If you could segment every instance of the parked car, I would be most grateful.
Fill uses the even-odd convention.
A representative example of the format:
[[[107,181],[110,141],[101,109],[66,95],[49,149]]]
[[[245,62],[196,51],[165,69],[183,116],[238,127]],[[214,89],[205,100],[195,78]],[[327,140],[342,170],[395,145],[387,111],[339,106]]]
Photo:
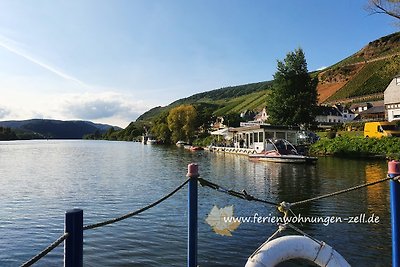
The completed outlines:
[[[319,140],[319,136],[313,132],[309,131],[299,131],[297,135],[297,139],[299,144],[312,144],[318,141]]]
[[[400,130],[396,125],[396,124],[392,122],[383,121],[381,122],[369,122],[365,123],[364,130],[364,137],[378,138],[394,136],[396,137],[400,137]]]

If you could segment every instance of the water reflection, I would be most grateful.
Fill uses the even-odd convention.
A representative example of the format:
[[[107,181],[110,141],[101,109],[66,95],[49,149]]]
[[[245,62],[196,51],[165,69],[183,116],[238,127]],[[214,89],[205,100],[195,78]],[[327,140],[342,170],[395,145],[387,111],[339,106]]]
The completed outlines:
[[[366,197],[369,205],[373,206],[382,207],[386,207],[388,202],[387,200],[389,195],[388,190],[388,181],[383,183],[375,184],[375,185],[367,187],[366,192],[367,196]],[[384,166],[379,163],[373,162],[365,165],[365,179],[366,183],[373,182],[385,178],[387,174],[387,168],[383,168]]]

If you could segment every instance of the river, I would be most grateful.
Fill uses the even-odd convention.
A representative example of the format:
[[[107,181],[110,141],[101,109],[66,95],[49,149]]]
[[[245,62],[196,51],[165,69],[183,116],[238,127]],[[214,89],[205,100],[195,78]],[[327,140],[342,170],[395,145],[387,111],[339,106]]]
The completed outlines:
[[[192,152],[175,147],[146,145],[130,142],[68,140],[46,141],[28,141],[0,142],[0,266],[18,266],[33,256],[63,234],[65,211],[72,208],[81,208],[84,212],[84,225],[98,222],[125,214],[148,204],[171,191],[186,179],[187,165],[192,162],[198,163],[201,177],[228,188],[239,191],[243,189],[257,197],[279,203],[283,201],[294,202],[386,177],[387,165],[386,161],[375,161],[321,157],[315,166],[251,162],[245,156],[211,153],[206,151]],[[158,206],[139,215],[111,225],[84,232],[84,266],[186,266],[187,218],[187,186],[180,192]],[[316,239],[324,241],[338,251],[352,266],[391,266],[391,254],[389,182],[386,182],[338,196],[322,199],[292,209],[297,216],[320,218],[334,217],[339,222],[328,224],[307,222],[296,226]],[[208,188],[199,187],[199,219],[198,260],[200,266],[243,266],[250,254],[277,229],[277,224],[246,222],[231,232],[232,236],[222,236],[214,233],[206,218],[214,206],[221,208],[233,205],[234,216],[271,218],[281,216],[275,207],[234,198]],[[62,244],[41,260],[34,266],[62,266],[63,258]],[[368,218],[379,218],[373,223],[348,223],[352,219],[364,214]],[[287,229],[282,235],[295,234],[294,230]]]

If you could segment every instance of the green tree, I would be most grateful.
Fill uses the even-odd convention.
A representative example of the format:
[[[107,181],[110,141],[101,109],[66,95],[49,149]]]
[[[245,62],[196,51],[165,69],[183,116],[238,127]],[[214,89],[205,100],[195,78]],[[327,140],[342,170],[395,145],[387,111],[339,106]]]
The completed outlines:
[[[167,123],[163,121],[157,122],[157,120],[156,120],[151,128],[151,132],[156,138],[156,139],[161,141],[164,143],[170,143],[171,141],[171,132],[169,128]]]
[[[15,132],[10,128],[6,127],[0,127],[0,141],[15,140],[17,140],[18,139]]]
[[[120,133],[113,128],[115,127],[110,127],[104,135],[104,138],[107,140],[118,140],[118,133]]]
[[[240,114],[234,113],[231,113],[224,115],[224,124],[228,126],[229,127],[238,127],[240,126],[240,122],[244,121],[240,116]]]
[[[150,129],[150,132],[158,139],[156,140],[160,140],[164,143],[170,143],[171,141],[171,132],[169,128],[167,123],[168,111],[163,111],[159,116],[155,118]]]
[[[190,142],[194,135],[196,122],[197,113],[195,108],[191,105],[182,105],[175,108],[171,109],[167,118],[168,127],[172,134],[171,137],[172,141],[175,142],[182,140]]]
[[[300,47],[293,52],[288,53],[283,62],[278,60],[277,67],[277,71],[274,76],[274,83],[271,92],[267,101],[267,107],[269,116],[269,122],[273,124],[282,125],[302,125],[309,126],[313,124],[315,120],[317,101],[318,96],[316,87],[318,82],[316,78],[312,79],[308,72],[305,56],[303,51]]]

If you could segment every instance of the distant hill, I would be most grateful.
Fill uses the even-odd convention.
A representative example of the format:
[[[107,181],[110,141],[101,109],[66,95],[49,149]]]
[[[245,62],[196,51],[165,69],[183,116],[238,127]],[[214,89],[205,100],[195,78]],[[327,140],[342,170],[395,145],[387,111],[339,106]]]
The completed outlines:
[[[400,31],[371,42],[359,51],[354,54],[323,70],[319,71],[314,71],[310,73],[313,77],[318,77],[318,89],[320,103],[348,102],[357,99],[370,100],[376,100],[383,99],[383,92],[394,76],[400,73]],[[164,107],[156,107],[146,112],[139,117],[136,121],[150,121],[165,112],[178,105],[187,104],[197,105],[203,103],[214,104],[214,115],[218,116],[233,113],[238,113],[249,110],[259,111],[265,106],[269,91],[274,81],[260,82],[223,88],[196,94],[189,97],[180,99]]]
[[[196,94],[189,97],[177,100],[165,107],[156,107],[151,109],[140,116],[136,121],[145,121],[152,120],[160,114],[174,107],[185,104],[190,104],[195,105],[205,103],[214,105],[214,114],[218,116],[231,113],[239,113],[246,110],[262,109],[266,103],[266,96],[268,91],[271,87],[272,83],[270,80],[265,82],[261,82],[223,88]]]
[[[43,138],[56,139],[81,139],[84,135],[96,133],[94,132],[98,131],[103,134],[112,127],[116,129],[121,129],[121,128],[109,125],[103,124],[98,124],[88,121],[63,121],[59,120],[37,119],[30,119],[32,120],[10,121],[0,121],[0,127],[5,127],[10,128],[16,132],[17,136],[21,139]]]

